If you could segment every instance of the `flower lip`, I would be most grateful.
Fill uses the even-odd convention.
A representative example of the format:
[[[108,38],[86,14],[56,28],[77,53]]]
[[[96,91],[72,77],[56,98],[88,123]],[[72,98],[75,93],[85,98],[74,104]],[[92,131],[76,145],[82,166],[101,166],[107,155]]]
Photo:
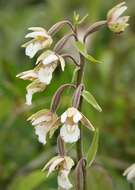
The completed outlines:
[[[61,122],[63,125],[60,130],[60,135],[63,140],[67,143],[72,143],[77,141],[80,137],[80,130],[78,126],[79,121],[80,122],[85,126],[93,131],[95,130],[93,126],[87,118],[80,112],[75,108],[73,107],[68,108],[63,114],[62,114],[60,118]]]
[[[33,94],[37,92],[41,92],[46,88],[46,84],[42,83],[37,79],[35,80],[26,87],[27,92],[26,97],[26,103],[27,105],[31,105],[32,103],[32,98]]]

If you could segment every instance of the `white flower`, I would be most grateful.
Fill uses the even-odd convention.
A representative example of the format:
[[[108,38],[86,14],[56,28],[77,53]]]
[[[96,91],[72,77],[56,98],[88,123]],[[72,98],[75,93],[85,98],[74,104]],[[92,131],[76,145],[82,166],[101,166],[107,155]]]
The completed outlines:
[[[49,84],[50,84],[52,77],[54,71],[57,66],[57,64],[56,63],[52,63],[52,64],[46,66],[41,63],[38,63],[40,64],[36,67],[35,68],[35,72],[36,70],[39,81],[48,85]]]
[[[38,51],[50,46],[52,43],[52,39],[50,35],[49,36],[47,32],[44,28],[38,27],[32,27],[27,29],[34,31],[29,33],[24,37],[27,38],[31,38],[33,39],[29,41],[23,45],[21,46],[23,47],[27,48],[25,50],[25,54],[31,58],[35,57],[34,56]]]
[[[80,137],[80,130],[77,123],[82,122],[82,124],[92,130],[96,130],[94,128],[88,119],[81,113],[75,108],[73,107],[70,108],[68,108],[61,116],[61,122],[63,125],[60,130],[60,135],[65,142],[70,143],[76,142]]]
[[[47,169],[48,169],[48,177],[54,170],[58,170],[58,179],[57,177],[58,182],[58,186],[62,188],[67,190],[73,187],[72,186],[72,185],[69,180],[68,176],[74,164],[74,162],[70,157],[66,156],[62,157],[61,156],[57,156],[53,158],[44,166],[43,171]]]
[[[126,7],[125,2],[123,2],[119,4],[114,7],[108,12],[107,16],[107,20],[108,26],[110,29],[112,31],[116,33],[120,33],[124,31],[125,29],[129,24],[127,23],[129,19],[129,16],[122,16],[121,18],[121,16],[125,11],[127,9],[127,5]]]
[[[31,105],[32,103],[32,98],[33,94],[37,92],[41,92],[46,88],[46,84],[42,83],[37,79],[38,80],[35,80],[26,87],[27,91],[26,98],[26,103],[27,105]]]
[[[131,181],[135,180],[135,164],[133,164],[125,170],[123,174],[123,176],[126,176],[128,181],[133,182]]]
[[[61,65],[61,67],[64,72],[65,62],[62,56],[56,54],[55,52],[51,51],[47,51],[43,53],[38,57],[36,64],[38,64],[36,68],[35,67],[35,71],[37,71],[39,80],[42,82],[46,84],[50,84],[52,77],[52,75],[58,64],[59,62]]]
[[[35,126],[35,132],[37,136],[38,134],[38,139],[40,143],[45,144],[46,144],[46,137],[49,131],[50,131],[53,124],[57,119],[57,116],[54,112],[53,114],[50,110],[44,109],[42,110],[41,110],[34,114],[30,117],[29,116],[28,120],[31,121],[32,125]]]

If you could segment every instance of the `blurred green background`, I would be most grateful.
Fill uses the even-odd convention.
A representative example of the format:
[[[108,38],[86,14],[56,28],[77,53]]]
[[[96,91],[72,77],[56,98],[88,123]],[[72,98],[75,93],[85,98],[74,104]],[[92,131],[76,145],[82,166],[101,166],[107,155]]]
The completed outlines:
[[[74,67],[67,62],[67,66],[63,75],[58,67],[55,73],[51,85],[44,92],[34,95],[33,105],[29,107],[25,105],[25,88],[28,83],[16,78],[16,74],[34,67],[34,63],[36,59],[30,60],[24,53],[24,49],[19,47],[24,43],[24,36],[27,32],[27,28],[33,26],[40,26],[48,29],[57,22],[63,19],[72,19],[73,15],[73,11],[76,11],[81,15],[89,14],[85,25],[82,25],[80,31],[83,33],[86,27],[95,21],[105,19],[107,11],[113,6],[121,1],[115,0],[57,0],[0,0],[0,190],[53,190],[57,189],[56,176],[54,175],[47,179],[41,171],[41,169],[49,158],[56,153],[56,137],[58,132],[56,132],[55,137],[49,141],[45,147],[38,143],[33,127],[26,121],[27,117],[38,110],[49,107],[52,95],[59,86],[64,83],[71,82]],[[100,114],[85,102],[83,105],[83,112],[91,121],[95,126],[100,128],[100,139],[99,148],[95,163],[88,172],[89,186],[88,190],[113,190],[129,190],[129,185],[122,175],[125,168],[135,161],[135,72],[135,65],[134,61],[135,53],[135,10],[135,0],[126,0],[129,8],[126,14],[131,16],[130,22],[130,26],[122,35],[115,35],[105,28],[90,37],[88,43],[89,52],[95,57],[103,62],[103,64],[93,64],[87,63],[86,66],[84,83],[86,84],[86,88],[95,96],[104,111]],[[71,92],[65,92],[61,102],[61,106],[58,111],[59,114],[70,105]],[[84,129],[84,149],[86,152],[92,138],[91,133]],[[55,41],[63,36],[65,32],[69,32],[67,27],[55,36]],[[75,145],[69,148],[69,155],[75,156]],[[67,51],[72,48],[67,45]]]

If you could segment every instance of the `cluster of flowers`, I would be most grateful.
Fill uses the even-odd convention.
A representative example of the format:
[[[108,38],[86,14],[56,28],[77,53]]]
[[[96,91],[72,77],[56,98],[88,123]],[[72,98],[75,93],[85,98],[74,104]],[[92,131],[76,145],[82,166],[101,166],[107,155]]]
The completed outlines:
[[[94,128],[88,119],[74,107],[69,108],[59,117],[51,111],[46,109],[41,110],[34,114],[30,117],[28,119],[32,124],[35,128],[35,132],[38,137],[39,142],[46,145],[46,137],[49,133],[49,137],[52,137],[56,129],[61,125],[60,134],[61,138],[67,143],[73,143],[77,141],[80,137],[80,130],[77,124],[81,121],[83,125],[89,128],[89,129],[94,130]],[[51,82],[53,72],[60,62],[62,70],[64,70],[65,62],[62,56],[58,55],[54,51],[47,50],[40,55],[37,59],[36,64],[37,66],[32,70],[26,71],[21,73],[16,76],[22,79],[33,81],[30,85],[27,86],[26,104],[31,105],[32,95],[36,92],[40,92],[44,90],[46,86]],[[43,170],[45,169],[49,169],[48,175],[57,168],[59,170],[58,181],[59,186],[65,189],[71,188],[72,186],[68,178],[68,175],[71,169],[74,164],[73,160],[67,156],[56,156],[47,163]],[[29,29],[34,31],[26,35],[26,39],[28,37],[34,38],[32,40],[24,44],[23,47],[26,47],[25,53],[31,58],[37,53],[37,51],[50,46],[52,42],[52,38],[48,35],[46,30],[42,28],[38,27],[33,27]]]
[[[90,122],[80,111],[73,107],[70,107],[59,117],[51,110],[44,109],[39,111],[27,119],[31,122],[35,129],[35,132],[38,137],[39,142],[46,145],[46,138],[48,134],[51,138],[57,128],[62,125],[60,129],[60,135],[65,143],[72,143],[77,142],[80,137],[80,130],[78,126],[79,122],[88,128],[93,131],[95,130],[93,126]],[[31,70],[25,71],[16,76],[24,80],[28,80],[32,81],[27,87],[26,102],[27,106],[32,104],[32,97],[34,93],[43,91],[46,87],[46,86],[50,84],[52,77],[52,75],[59,63],[63,72],[64,71],[65,65],[65,61],[63,57],[55,52],[50,50],[47,50],[40,55],[37,59],[35,68]],[[51,35],[44,28],[38,27],[32,27],[28,29],[33,32],[28,33],[24,38],[31,38],[31,40],[24,44],[25,50],[26,55],[33,58],[38,51],[50,47],[53,41]],[[74,161],[70,157],[63,155],[65,156],[58,155],[50,160],[43,169],[44,170],[48,169],[48,175],[55,170],[58,170],[58,185],[64,189],[70,189],[72,186],[68,178],[68,176],[74,163]],[[126,9],[125,3],[121,3],[109,11],[107,18],[107,23],[109,28],[114,32],[119,33],[123,31],[128,26],[127,22],[130,17],[119,17]]]
[[[49,137],[53,137],[52,136],[57,128],[61,125],[60,134],[61,137],[65,143],[73,143],[77,141],[80,137],[80,130],[78,126],[79,121],[80,122],[94,132],[94,128],[88,119],[74,107],[70,107],[72,108],[69,108],[59,117],[54,113],[49,110],[42,110],[34,114],[30,117],[27,119],[30,120],[32,124],[35,128],[35,132],[38,136],[39,142],[43,143],[41,144],[46,144],[46,137],[49,133]],[[45,169],[49,168],[49,174],[57,168],[59,170],[58,181],[59,186],[65,189],[68,189],[72,187],[71,183],[69,182],[68,175],[71,169],[74,164],[73,160],[69,157],[65,156],[57,156],[52,159],[47,164],[44,168]]]
[[[50,50],[46,50],[48,51],[43,52],[37,59],[35,68],[31,70],[25,71],[16,76],[24,80],[29,80],[33,82],[27,86],[26,103],[26,104],[31,105],[32,103],[32,96],[34,93],[43,91],[46,87],[51,82],[52,76],[53,73],[59,63],[61,64],[62,71],[64,71],[65,63],[65,62],[62,56],[58,55],[54,52]],[[21,46],[26,48],[25,51],[26,55],[30,57],[31,58],[35,57],[34,56],[38,51],[51,46],[51,45],[53,41],[51,37],[44,28],[38,27],[32,27],[28,29],[34,31],[29,33],[24,37],[27,38],[31,38],[33,39],[29,41],[23,45]]]

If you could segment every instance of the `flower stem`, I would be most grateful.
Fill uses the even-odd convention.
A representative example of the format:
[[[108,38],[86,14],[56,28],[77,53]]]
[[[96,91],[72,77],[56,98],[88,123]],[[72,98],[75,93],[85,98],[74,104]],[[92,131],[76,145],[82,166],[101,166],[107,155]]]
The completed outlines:
[[[104,21],[100,21],[95,23],[88,28],[84,36],[83,41],[85,44],[86,42],[86,40],[89,35],[95,32],[101,30],[99,29],[106,25],[107,21],[105,19]],[[78,70],[77,77],[77,87],[82,83],[84,72],[85,60],[84,56],[80,53],[80,69]],[[82,140],[83,136],[82,132],[82,128],[80,125],[80,138],[77,142],[77,155],[78,161],[83,157],[83,153]],[[87,190],[87,181],[86,176],[87,178],[86,168],[84,164],[83,169],[83,186],[82,190]],[[81,110],[83,98],[81,96],[79,106],[78,108],[80,112]],[[78,41],[77,29],[76,26],[74,31],[75,35],[75,40]]]
[[[84,66],[85,64],[83,55],[80,54],[80,69],[78,70],[77,77],[77,87],[81,84],[83,77]],[[77,142],[77,153],[78,161],[82,158],[83,154],[82,145],[82,128],[80,125],[80,138]],[[82,100],[83,100],[81,96],[79,106],[78,110],[79,109],[81,111],[82,104]]]
[[[80,54],[80,69],[78,70],[77,79],[77,87],[82,83],[84,70],[85,63],[83,55]],[[83,153],[82,140],[83,136],[82,131],[82,126],[80,126],[80,138],[77,142],[77,146],[76,144],[77,150],[77,157],[78,161],[83,157]],[[84,164],[83,169],[83,190],[86,190],[86,168]],[[81,96],[79,106],[80,107],[78,108],[81,112],[82,102],[83,100]]]

